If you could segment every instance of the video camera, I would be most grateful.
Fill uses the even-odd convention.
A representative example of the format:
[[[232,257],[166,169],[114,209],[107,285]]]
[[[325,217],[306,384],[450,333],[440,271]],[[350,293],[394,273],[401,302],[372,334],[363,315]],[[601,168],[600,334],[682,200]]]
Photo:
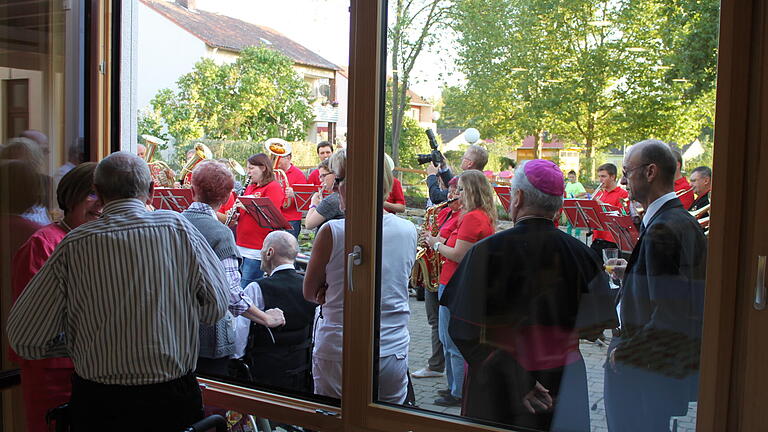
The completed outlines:
[[[416,154],[417,162],[422,165],[430,162],[437,167],[441,165],[444,161],[444,157],[438,148],[439,148],[434,133],[431,129],[426,129],[425,131],[428,137],[430,146],[433,150],[428,154]]]

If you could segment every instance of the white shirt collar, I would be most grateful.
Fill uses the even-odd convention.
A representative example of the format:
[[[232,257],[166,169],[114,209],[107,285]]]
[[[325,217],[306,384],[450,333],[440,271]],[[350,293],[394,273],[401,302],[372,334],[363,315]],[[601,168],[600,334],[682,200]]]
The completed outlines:
[[[675,192],[670,192],[658,198],[652,203],[648,207],[645,211],[642,221],[643,224],[646,228],[653,217],[665,203],[677,197]]]
[[[270,274],[270,276],[274,275],[276,272],[287,269],[294,269],[294,265],[292,264],[282,264],[284,265],[280,265],[274,268]]]

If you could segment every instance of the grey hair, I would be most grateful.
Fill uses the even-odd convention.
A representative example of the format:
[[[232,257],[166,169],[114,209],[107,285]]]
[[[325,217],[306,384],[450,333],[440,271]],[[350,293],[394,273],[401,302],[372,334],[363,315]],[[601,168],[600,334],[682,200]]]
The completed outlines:
[[[340,149],[332,154],[329,160],[330,171],[334,173],[336,176],[340,176],[341,172],[345,173],[346,169],[346,149]]]
[[[562,206],[563,202],[563,196],[546,194],[535,187],[530,183],[525,174],[525,167],[528,161],[524,161],[517,165],[511,186],[511,194],[513,195],[517,190],[521,190],[525,197],[525,206],[531,208],[554,215]]]
[[[100,197],[105,200],[112,200],[132,198],[147,198],[151,182],[150,172],[147,163],[135,154],[129,152],[122,151],[111,154],[99,162],[94,175],[94,184]]]
[[[474,165],[473,168],[482,171],[487,163],[488,161],[488,151],[483,147],[477,144],[473,144],[468,147],[466,151],[468,155],[473,162]]]
[[[295,237],[291,234],[285,231],[272,231],[265,237],[262,250],[267,250],[270,246],[274,249],[276,257],[280,258],[282,260],[293,262],[298,254],[298,243]]]

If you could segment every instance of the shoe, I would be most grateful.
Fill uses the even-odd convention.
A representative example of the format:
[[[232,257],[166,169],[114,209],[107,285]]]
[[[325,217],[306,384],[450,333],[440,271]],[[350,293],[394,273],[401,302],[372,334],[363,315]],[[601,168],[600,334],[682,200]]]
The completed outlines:
[[[437,395],[442,397],[446,397],[451,395],[451,393],[449,389],[441,389],[436,391]]]
[[[450,395],[435,399],[434,404],[439,406],[448,407],[461,406],[462,398],[457,398],[451,395]]]
[[[434,371],[426,367],[423,368],[411,374],[412,378],[424,378],[443,377],[445,373]]]

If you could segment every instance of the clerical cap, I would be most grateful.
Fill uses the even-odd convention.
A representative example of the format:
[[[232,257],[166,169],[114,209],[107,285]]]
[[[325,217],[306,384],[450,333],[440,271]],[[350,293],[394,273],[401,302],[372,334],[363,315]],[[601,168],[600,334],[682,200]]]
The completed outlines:
[[[547,160],[537,159],[528,161],[524,167],[524,172],[529,182],[536,188],[542,192],[549,195],[563,195],[565,186],[562,172],[558,166],[554,162]]]

